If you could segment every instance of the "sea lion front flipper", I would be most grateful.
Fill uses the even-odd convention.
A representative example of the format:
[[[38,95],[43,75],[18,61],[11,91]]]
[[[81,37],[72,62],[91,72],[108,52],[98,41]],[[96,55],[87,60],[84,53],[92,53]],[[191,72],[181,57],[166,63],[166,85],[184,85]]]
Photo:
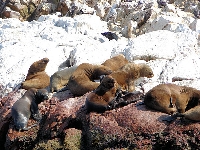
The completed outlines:
[[[40,122],[40,121],[42,118],[41,114],[38,112],[39,113],[35,114],[32,115],[35,120],[39,122]]]
[[[21,130],[26,131],[27,131],[33,127],[37,126],[39,123],[36,123],[28,127],[25,127]]]
[[[175,115],[170,115],[167,117],[163,119],[162,120],[162,121],[166,121],[170,123],[177,119],[177,117],[180,115],[178,114],[173,114]]]
[[[68,88],[70,87],[66,86],[57,91],[58,94],[58,92],[62,92],[70,89]]]

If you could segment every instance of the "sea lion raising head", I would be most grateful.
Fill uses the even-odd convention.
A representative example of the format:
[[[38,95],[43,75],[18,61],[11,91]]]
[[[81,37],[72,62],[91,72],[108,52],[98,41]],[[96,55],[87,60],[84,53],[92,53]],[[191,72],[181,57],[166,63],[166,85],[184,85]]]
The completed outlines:
[[[145,77],[150,78],[154,76],[152,69],[147,65],[145,64],[138,64],[132,63],[128,63],[116,71],[111,74],[112,77],[115,78],[119,85],[121,86],[122,90],[128,91],[129,92],[133,92],[135,89],[135,80],[136,80],[141,77]]]
[[[48,99],[48,93],[46,89],[38,89],[32,88],[28,90],[24,93],[24,94],[20,99],[16,101],[12,107],[11,111],[12,117],[14,121],[15,128],[20,131],[21,130],[27,130],[34,126],[35,126],[39,123],[37,123],[29,127],[27,127],[27,124],[30,117],[33,117],[33,119],[39,122],[41,119],[41,115],[38,108],[38,104]]]
[[[50,77],[46,74],[45,69],[49,60],[48,58],[44,58],[40,60],[33,63],[30,67],[28,71],[28,73],[24,82],[22,82],[22,88],[28,90],[28,89],[33,88],[39,89],[46,88],[48,85],[49,87],[50,81]]]
[[[116,98],[116,93],[117,93],[119,89],[118,90],[118,85],[116,81],[112,76],[108,75],[106,75],[102,80],[99,86],[87,96],[85,104],[86,107],[88,112],[94,111],[97,112],[103,112],[107,110],[109,106],[109,103],[114,100],[115,96]]]

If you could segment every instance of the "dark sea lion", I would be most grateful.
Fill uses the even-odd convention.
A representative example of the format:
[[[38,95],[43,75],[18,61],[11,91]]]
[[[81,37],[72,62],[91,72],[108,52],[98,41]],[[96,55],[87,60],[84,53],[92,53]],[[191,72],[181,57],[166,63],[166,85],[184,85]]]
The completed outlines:
[[[27,127],[27,124],[30,117],[33,117],[33,119],[39,122],[41,119],[42,118],[38,108],[38,104],[48,99],[48,93],[46,89],[38,89],[32,88],[28,90],[24,93],[24,94],[20,99],[16,101],[12,107],[11,111],[12,117],[14,121],[15,128],[20,131],[23,130],[28,130],[32,127],[37,125],[37,124]]]
[[[97,112],[103,112],[107,110],[109,106],[109,103],[115,99],[118,89],[118,85],[115,79],[113,78],[109,75],[106,75],[102,80],[99,86],[87,96],[85,104],[86,107],[88,112],[94,111]]]
[[[114,33],[110,32],[105,32],[100,34],[102,34],[102,35],[109,39],[109,41],[115,39],[117,41],[118,40],[118,36]]]

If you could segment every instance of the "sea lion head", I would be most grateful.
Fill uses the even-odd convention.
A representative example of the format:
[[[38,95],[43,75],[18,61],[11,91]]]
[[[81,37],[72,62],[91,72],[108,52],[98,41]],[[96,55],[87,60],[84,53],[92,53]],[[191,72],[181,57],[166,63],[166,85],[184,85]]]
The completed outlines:
[[[112,71],[109,67],[101,65],[99,65],[97,69],[95,74],[97,74],[97,76],[106,75],[108,75],[112,73]]]
[[[30,67],[28,72],[31,73],[41,72],[45,70],[46,67],[48,62],[49,62],[49,59],[48,58],[44,58],[40,60],[33,63]]]
[[[155,75],[154,74],[151,68],[149,68],[151,67],[145,64],[141,64],[140,67],[141,65],[141,72],[140,73],[141,77],[144,77],[151,78]]]
[[[104,77],[101,82],[101,85],[108,89],[110,89],[115,86],[115,83],[117,83],[115,79],[111,76],[109,75],[108,75]]]
[[[35,95],[36,95],[36,103],[38,104],[44,101],[44,100],[48,100],[49,97],[48,92],[46,89],[38,89]]]

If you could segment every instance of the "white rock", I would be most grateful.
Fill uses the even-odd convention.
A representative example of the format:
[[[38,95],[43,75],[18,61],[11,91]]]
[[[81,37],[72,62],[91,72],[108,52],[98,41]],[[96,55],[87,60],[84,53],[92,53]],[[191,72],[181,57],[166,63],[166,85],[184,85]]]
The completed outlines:
[[[195,31],[200,34],[200,20],[199,19],[195,19],[190,25],[190,28],[194,31]]]
[[[95,15],[80,15],[73,18],[65,17],[59,17],[56,15],[48,15],[46,16],[41,16],[38,21],[26,22],[21,22],[16,19],[0,19],[0,78],[0,82],[6,89],[10,89],[20,82],[24,80],[30,66],[33,62],[45,57],[48,57],[50,60],[45,71],[50,75],[51,75],[58,70],[60,66],[72,53],[77,65],[86,62],[94,64],[100,64],[107,59],[120,53],[124,54],[129,61],[133,62],[141,62],[140,59],[151,60],[146,62],[153,69],[154,77],[150,79],[144,78],[140,78],[137,82],[137,89],[144,88],[144,91],[147,91],[154,86],[160,83],[168,83],[172,82],[172,78],[175,76],[194,79],[190,81],[176,82],[178,84],[184,84],[193,86],[200,89],[199,83],[200,69],[200,59],[199,61],[200,50],[198,46],[198,30],[194,30],[188,29],[184,21],[179,25],[177,20],[173,22],[178,26],[169,26],[174,31],[162,30],[157,30],[157,29],[164,25],[173,25],[170,21],[177,19],[159,15],[160,25],[156,24],[158,28],[153,28],[150,30],[156,30],[130,39],[121,38],[117,41],[113,40],[110,41],[100,33],[108,31],[106,22],[100,20],[100,18]]]
[[[194,50],[196,46],[197,48],[197,35],[191,31],[192,32],[189,31],[185,33],[180,32],[176,33],[165,30],[157,30],[159,31],[154,31],[147,34],[145,34],[141,35],[136,38],[130,40],[128,45],[125,49],[126,57],[130,60],[132,61],[136,59],[140,59],[144,56],[150,57],[156,59],[173,59],[178,56],[182,55],[186,56],[192,54],[190,53],[195,53]]]

